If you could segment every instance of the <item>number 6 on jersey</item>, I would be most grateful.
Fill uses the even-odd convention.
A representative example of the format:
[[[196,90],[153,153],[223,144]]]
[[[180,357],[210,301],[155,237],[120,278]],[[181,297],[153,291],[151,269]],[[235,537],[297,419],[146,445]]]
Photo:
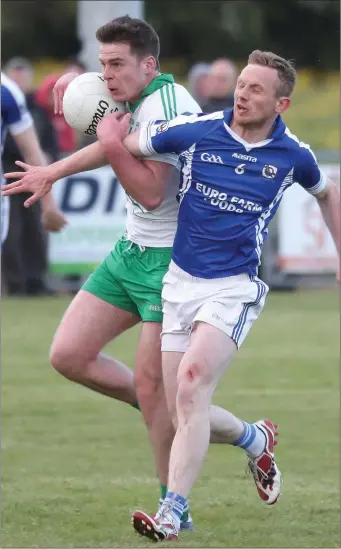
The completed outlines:
[[[239,165],[235,168],[235,172],[239,175],[243,174],[245,170],[244,167],[247,164],[241,164]]]

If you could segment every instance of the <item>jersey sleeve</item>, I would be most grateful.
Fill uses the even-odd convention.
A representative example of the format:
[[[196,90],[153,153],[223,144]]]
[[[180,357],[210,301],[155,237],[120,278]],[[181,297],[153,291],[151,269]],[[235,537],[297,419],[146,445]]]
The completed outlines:
[[[12,135],[15,136],[21,134],[33,125],[32,117],[27,108],[25,97],[19,88],[13,83],[10,88],[4,85],[1,86],[1,107],[2,117]]]
[[[170,121],[154,121],[142,126],[140,130],[139,145],[142,154],[146,156],[157,154],[173,153],[177,155],[188,149],[209,131],[214,121],[211,115],[191,114],[183,114]]]
[[[322,191],[326,185],[326,180],[317,163],[316,158],[310,147],[301,145],[297,162],[294,171],[294,181],[298,183],[308,192],[313,195],[314,195]]]
[[[190,114],[201,113],[201,108],[189,93],[185,87],[177,84],[172,84],[166,86],[163,94],[159,96],[159,101],[153,102],[151,110],[147,120],[143,121],[142,126],[142,132],[148,126],[148,122],[158,120],[160,123],[171,120],[184,113]],[[178,163],[178,155],[174,152],[169,152],[159,153],[151,152],[147,154],[149,160],[165,162],[177,167]]]

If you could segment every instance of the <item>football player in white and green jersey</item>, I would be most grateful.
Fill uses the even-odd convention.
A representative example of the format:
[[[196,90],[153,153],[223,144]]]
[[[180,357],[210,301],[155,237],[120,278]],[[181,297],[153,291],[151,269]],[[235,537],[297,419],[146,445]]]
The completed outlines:
[[[162,315],[161,294],[163,278],[168,269],[177,222],[178,208],[176,197],[179,186],[179,174],[174,168],[174,156],[165,154],[147,158],[143,163],[145,170],[141,180],[130,181],[128,175],[122,184],[127,192],[127,210],[126,233],[86,282],[67,310],[56,333],[51,349],[50,359],[55,369],[67,378],[100,393],[140,408],[147,426],[155,457],[156,467],[161,487],[161,499],[166,495],[169,454],[175,430],[168,414],[163,388],[160,341]],[[200,112],[200,108],[184,87],[175,83],[173,76],[159,73],[159,38],[153,29],[144,21],[125,16],[116,19],[98,29],[96,36],[100,44],[100,60],[104,77],[114,100],[127,102],[131,113],[131,131],[136,130],[141,122],[158,119],[167,120],[185,112]],[[69,175],[96,168],[109,162],[97,142],[45,168],[19,164],[27,172],[8,174],[9,178],[17,177],[20,181],[8,185],[8,195],[26,191],[34,193],[26,202],[28,206],[48,192],[56,181]],[[141,329],[136,356],[134,376],[129,368],[117,360],[103,354],[102,350],[107,343],[128,329],[141,322]],[[211,407],[211,436],[216,442],[233,443],[236,437],[230,426],[230,414],[221,408]],[[58,101],[58,108],[67,84],[71,81],[72,75],[63,75],[55,91]],[[192,526],[186,509],[182,519],[182,529]],[[150,191],[160,188],[161,181],[164,193]]]

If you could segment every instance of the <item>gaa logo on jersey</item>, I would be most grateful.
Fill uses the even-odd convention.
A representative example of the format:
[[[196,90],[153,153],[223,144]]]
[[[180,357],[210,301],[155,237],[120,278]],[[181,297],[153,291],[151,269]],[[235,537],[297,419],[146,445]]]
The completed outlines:
[[[156,132],[157,135],[167,130],[168,126],[169,126],[169,122],[163,122],[157,127]]]
[[[262,175],[267,178],[272,179],[276,176],[277,172],[277,167],[270,165],[265,165],[262,172]]]

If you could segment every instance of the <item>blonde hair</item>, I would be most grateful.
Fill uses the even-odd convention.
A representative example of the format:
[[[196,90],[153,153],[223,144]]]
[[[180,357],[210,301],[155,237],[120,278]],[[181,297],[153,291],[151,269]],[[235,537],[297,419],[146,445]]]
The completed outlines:
[[[248,64],[254,64],[271,68],[276,69],[281,84],[278,87],[276,95],[279,97],[283,96],[290,97],[293,92],[295,85],[297,76],[296,71],[292,62],[281,57],[271,52],[265,52],[258,50],[254,50],[250,55],[248,59]]]

